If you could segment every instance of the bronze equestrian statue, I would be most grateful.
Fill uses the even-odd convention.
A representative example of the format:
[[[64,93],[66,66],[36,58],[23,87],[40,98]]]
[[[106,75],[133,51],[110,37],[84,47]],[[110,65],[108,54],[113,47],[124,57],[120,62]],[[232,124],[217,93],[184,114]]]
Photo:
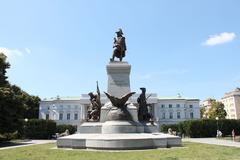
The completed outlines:
[[[114,33],[118,34],[116,35],[118,36],[114,38],[113,48],[114,48],[112,56],[112,58],[110,58],[110,61],[113,62],[115,57],[119,58],[120,62],[122,61],[123,57],[125,57],[125,53],[127,49],[126,47],[125,38],[123,35],[122,29],[120,29]]]

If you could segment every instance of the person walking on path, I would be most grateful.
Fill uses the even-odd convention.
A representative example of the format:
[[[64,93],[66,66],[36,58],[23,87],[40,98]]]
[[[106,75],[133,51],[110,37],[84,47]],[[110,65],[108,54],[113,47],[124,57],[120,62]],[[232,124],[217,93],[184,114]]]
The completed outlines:
[[[232,138],[234,142],[235,140],[235,130],[233,128],[232,133]]]

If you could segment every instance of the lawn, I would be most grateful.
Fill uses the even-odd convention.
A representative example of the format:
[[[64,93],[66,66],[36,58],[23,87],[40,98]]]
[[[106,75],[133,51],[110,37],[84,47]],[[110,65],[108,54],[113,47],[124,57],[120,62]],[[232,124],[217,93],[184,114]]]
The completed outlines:
[[[141,159],[148,160],[230,160],[240,160],[240,155],[239,148],[218,146],[214,145],[201,144],[197,143],[183,142],[184,147],[171,148],[163,149],[156,149],[140,151],[133,151],[115,152],[97,151],[75,150],[53,149],[56,145],[54,144],[47,144],[30,146],[4,150],[0,150],[0,160],[96,160],[143,160]]]

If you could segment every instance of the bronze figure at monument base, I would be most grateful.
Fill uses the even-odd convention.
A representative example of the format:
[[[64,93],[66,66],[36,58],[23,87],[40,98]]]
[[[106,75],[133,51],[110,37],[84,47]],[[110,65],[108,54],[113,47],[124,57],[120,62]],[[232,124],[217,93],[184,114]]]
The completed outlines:
[[[94,94],[91,92],[87,94],[90,96],[90,100],[91,104],[90,105],[91,109],[88,114],[87,120],[90,121],[98,121],[100,120],[101,106],[100,95],[100,91],[98,85],[98,81],[97,84],[97,94]]]
[[[147,99],[145,94],[146,92],[146,88],[140,88],[140,89],[142,92],[138,98],[137,101],[139,105],[138,112],[138,120],[141,121],[150,121],[150,120],[152,117],[150,113],[148,111]]]
[[[106,120],[109,121],[119,120],[120,121],[132,121],[132,117],[127,108],[128,103],[127,105],[126,103],[130,97],[134,94],[135,94],[135,92],[131,92],[122,96],[123,97],[119,98],[112,96],[105,92],[104,92],[111,102],[112,106],[112,108],[110,108],[109,112],[108,112]]]

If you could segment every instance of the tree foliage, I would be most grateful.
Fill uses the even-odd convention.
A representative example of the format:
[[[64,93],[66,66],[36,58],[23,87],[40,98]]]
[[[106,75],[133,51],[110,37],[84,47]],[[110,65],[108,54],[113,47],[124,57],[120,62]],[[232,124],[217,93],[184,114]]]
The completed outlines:
[[[38,110],[40,98],[36,96],[32,96],[30,95],[19,87],[15,85],[11,85],[7,80],[7,75],[6,77],[7,70],[10,66],[10,65],[7,61],[7,57],[2,53],[0,53],[0,134],[4,135],[15,131],[18,130],[20,123],[20,119],[27,118],[29,119],[34,118],[38,118]]]
[[[200,117],[203,118],[206,111],[205,107],[201,107],[200,110]]]
[[[18,128],[19,124],[19,119],[23,118],[24,106],[23,101],[22,103],[22,98],[19,94],[18,96],[11,87],[0,87],[0,134],[9,133],[13,132]]]
[[[8,71],[6,71],[9,67],[10,69],[10,64],[6,61],[7,57],[2,53],[0,53],[0,87],[6,86],[8,83],[6,73]]]
[[[227,114],[224,108],[224,104],[221,102],[213,101],[211,104],[211,108],[209,109],[208,116],[210,119],[215,119],[217,117],[220,119],[225,119],[225,118]]]

